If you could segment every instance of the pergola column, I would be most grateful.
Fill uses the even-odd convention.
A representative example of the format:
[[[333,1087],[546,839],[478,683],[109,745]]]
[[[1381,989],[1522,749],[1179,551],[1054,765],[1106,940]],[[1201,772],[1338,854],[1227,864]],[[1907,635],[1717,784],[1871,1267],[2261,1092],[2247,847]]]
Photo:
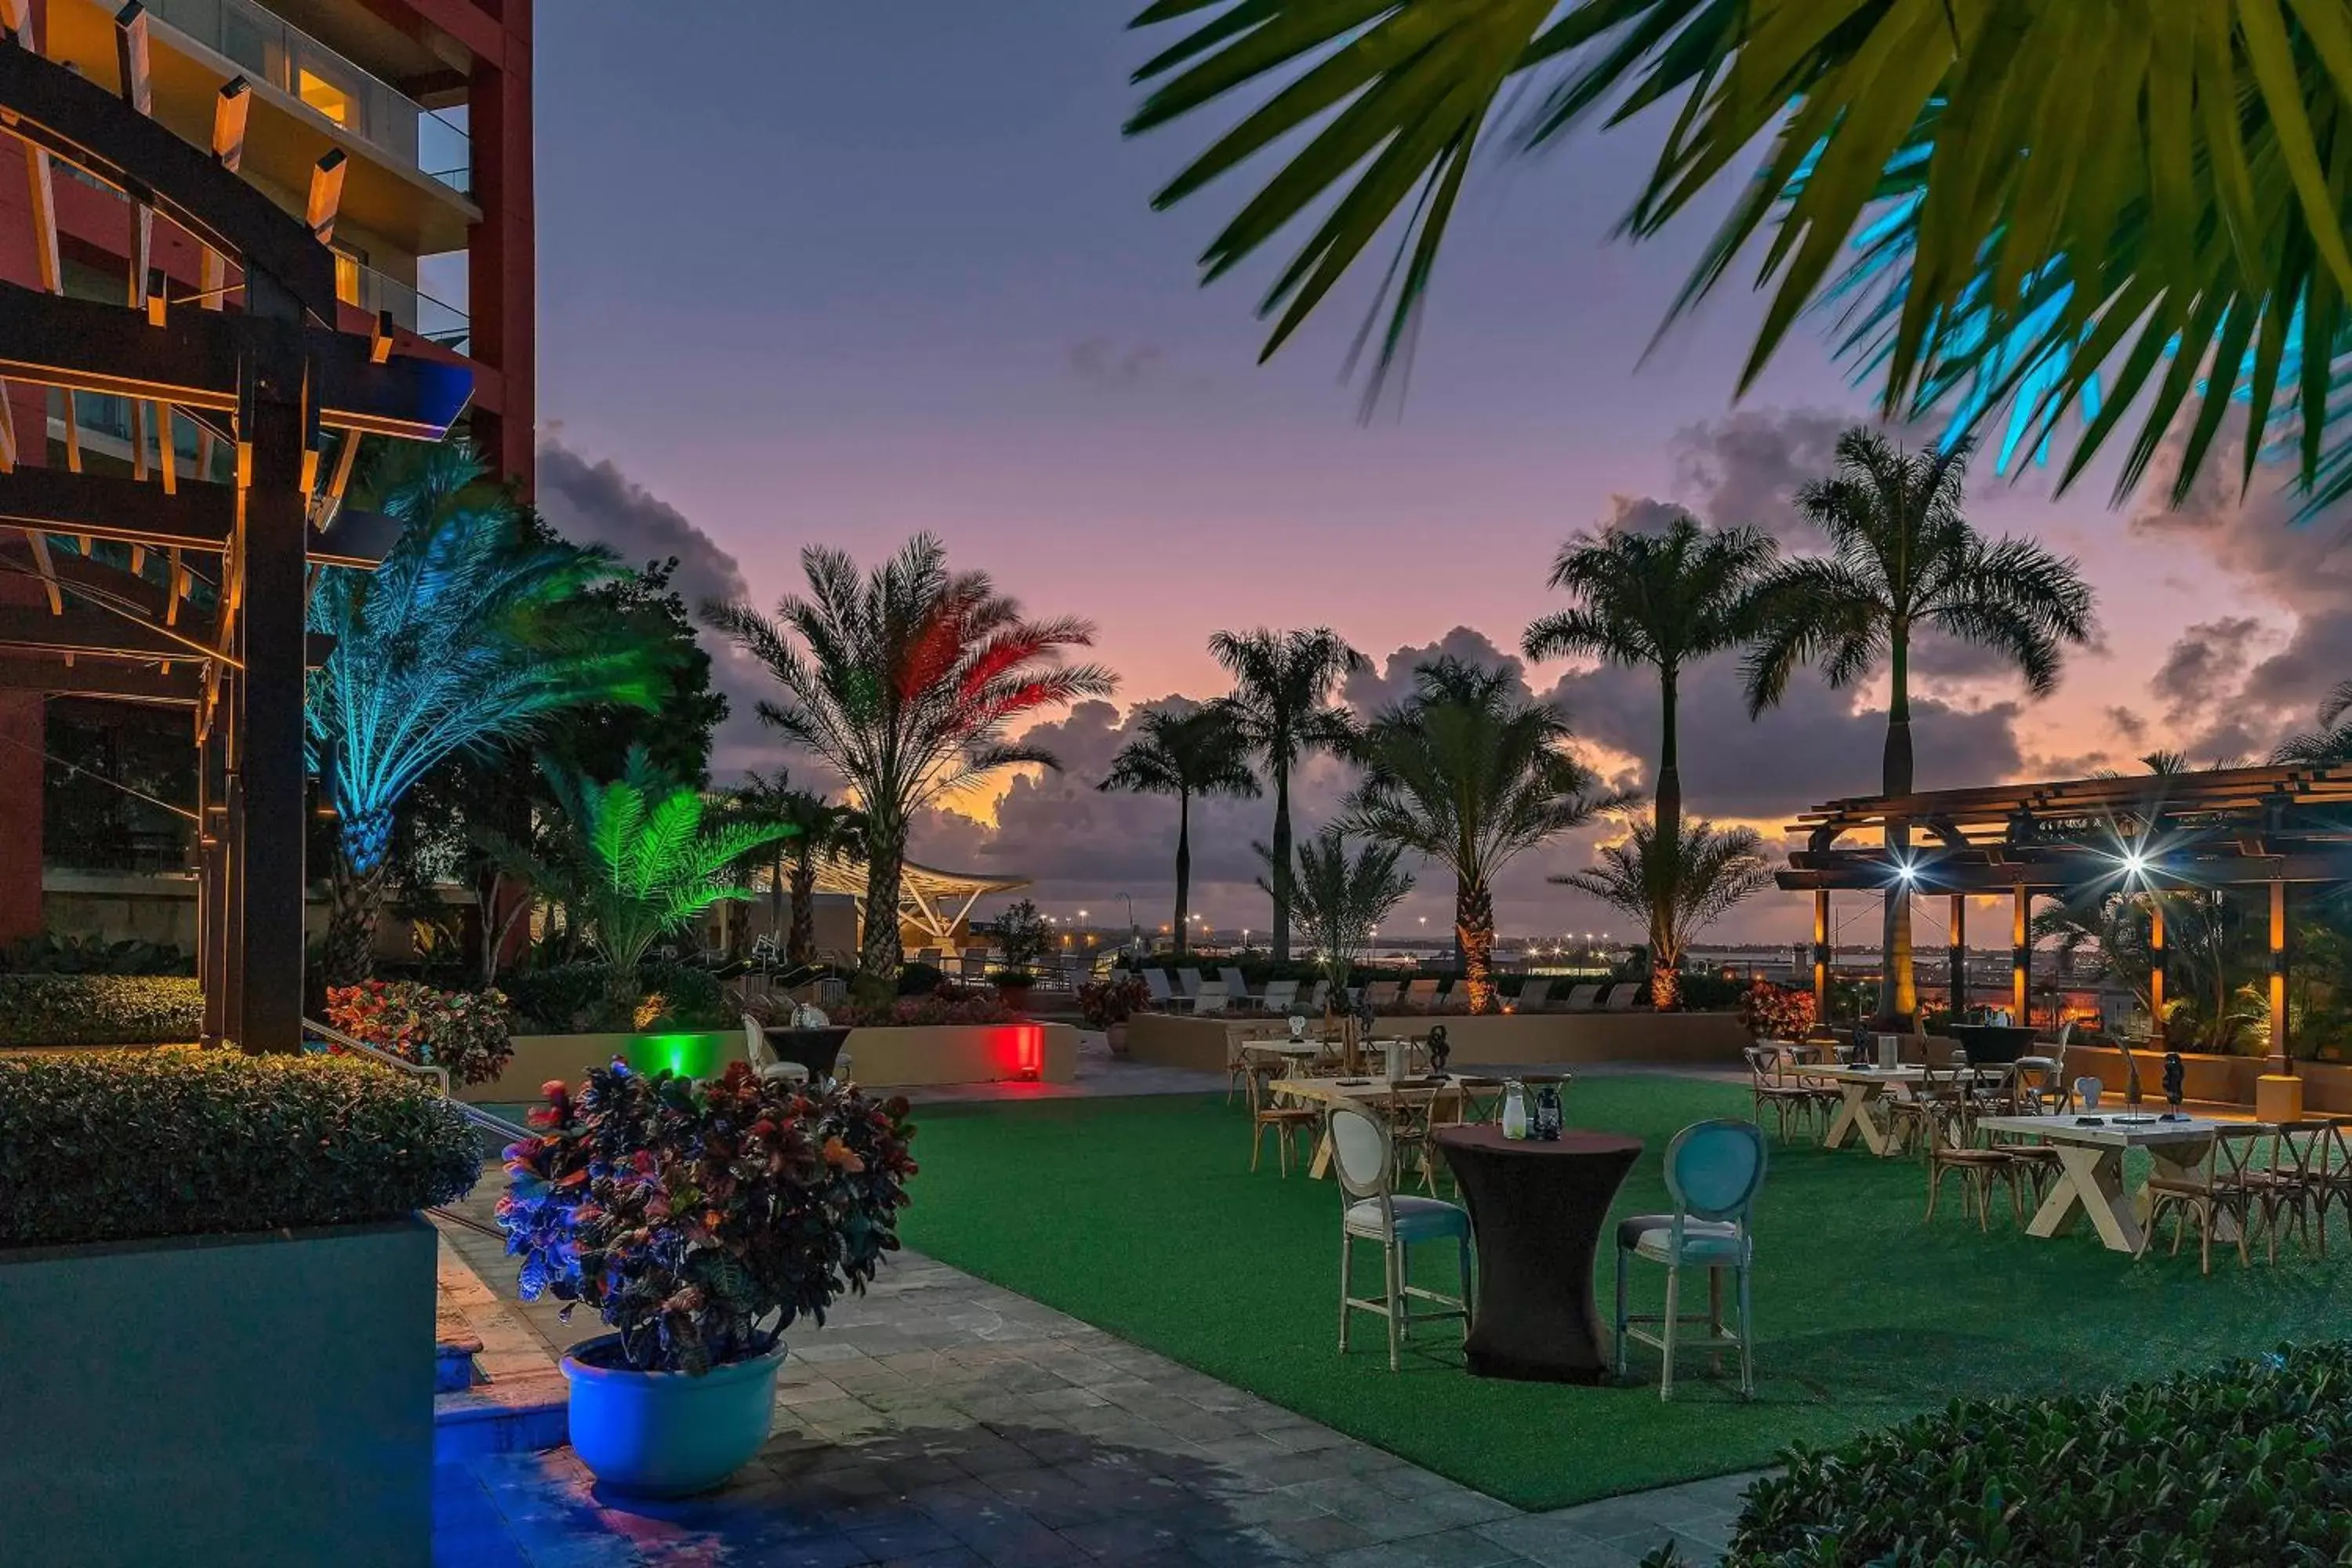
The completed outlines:
[[[1955,892],[1949,898],[1948,941],[1948,1007],[1956,1021],[1967,1006],[1966,943],[1966,895]]]
[[[2267,1074],[2283,1077],[2290,1072],[2290,1045],[2287,987],[2288,960],[2286,882],[2281,878],[2273,878],[2269,884],[2269,974],[2268,990],[2270,1009]]]
[[[1816,1023],[1826,1024],[1829,1018],[1829,969],[1831,958],[1831,894],[1826,889],[1817,889],[1814,893],[1812,960],[1812,987],[1816,1008]]]
[[[2012,884],[2012,961],[2011,996],[2014,1019],[2021,1026],[2030,1026],[2030,987],[2032,950],[2029,936],[2029,916],[2031,894],[2026,885],[2021,881]]]
[[[2151,960],[2149,992],[2154,1039],[2160,1044],[2165,1040],[2166,938],[2164,913],[2160,894],[2151,890],[2150,956]]]

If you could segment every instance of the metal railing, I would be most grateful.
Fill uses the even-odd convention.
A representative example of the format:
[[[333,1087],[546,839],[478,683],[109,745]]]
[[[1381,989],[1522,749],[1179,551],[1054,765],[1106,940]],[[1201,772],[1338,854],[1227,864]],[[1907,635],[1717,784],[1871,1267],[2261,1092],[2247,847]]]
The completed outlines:
[[[451,1104],[466,1121],[482,1130],[496,1132],[513,1140],[531,1137],[530,1130],[449,1095],[449,1079],[446,1068],[413,1062],[310,1018],[302,1020],[306,1034],[337,1049],[367,1058],[409,1074],[431,1080],[437,1093]]]
[[[470,321],[467,312],[363,263],[355,262],[357,297],[347,301],[371,312],[388,311],[395,325],[457,353],[470,353]]]
[[[312,114],[352,133],[445,185],[470,195],[472,184],[470,133],[449,116],[426,109],[386,82],[252,0],[149,0],[149,12],[175,30],[289,97]]]

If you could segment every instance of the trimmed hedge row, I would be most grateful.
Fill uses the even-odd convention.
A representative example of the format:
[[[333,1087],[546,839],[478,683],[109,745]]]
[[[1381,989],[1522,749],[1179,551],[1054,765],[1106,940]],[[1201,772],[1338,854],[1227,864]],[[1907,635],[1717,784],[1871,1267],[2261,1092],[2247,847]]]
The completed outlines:
[[[0,973],[0,1046],[103,1046],[193,1042],[201,1031],[204,1007],[198,981],[185,976],[33,973]]]
[[[1968,1400],[1828,1450],[1792,1449],[1785,1471],[1751,1487],[1726,1562],[1732,1568],[1811,1568],[1885,1563],[1965,1567],[2020,1563],[2117,1565],[2336,1563],[2352,1560],[2352,1342],[2284,1351],[2089,1396]],[[1675,1561],[1664,1548],[1650,1562]]]
[[[381,1221],[452,1201],[469,1190],[481,1171],[478,1139],[454,1107],[415,1079],[365,1060],[313,1055],[258,1057],[182,1047],[0,1058],[0,1246],[60,1244]]]

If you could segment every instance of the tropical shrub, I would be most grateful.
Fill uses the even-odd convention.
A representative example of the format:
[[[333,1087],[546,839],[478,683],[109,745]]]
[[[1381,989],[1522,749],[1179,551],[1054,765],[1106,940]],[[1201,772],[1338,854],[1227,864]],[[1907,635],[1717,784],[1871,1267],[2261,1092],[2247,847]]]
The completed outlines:
[[[1818,1568],[1880,1563],[2130,1564],[2222,1561],[2248,1563],[2333,1563],[2352,1559],[2352,1477],[2336,1458],[2352,1440],[2352,1342],[2277,1352],[2095,1395],[1967,1400],[1827,1450],[1790,1449],[1783,1471],[1751,1486],[1726,1563],[1733,1568]]]
[[[895,1220],[917,1168],[907,1149],[913,1132],[905,1099],[875,1101],[852,1087],[804,1090],[758,1078],[740,1060],[717,1079],[688,1080],[666,1071],[645,1076],[616,1061],[574,1089],[557,1080],[545,1085],[546,1104],[529,1113],[535,1132],[506,1151],[509,1189],[497,1210],[511,1253],[520,1254],[522,1299],[551,1295],[572,1310],[583,1302],[618,1332],[619,1362],[634,1370],[692,1373],[763,1354],[801,1315],[823,1323],[826,1308],[845,1291],[863,1292],[885,1253],[898,1248]]]
[[[137,1237],[258,1231],[380,1221],[451,1202],[469,1190],[480,1171],[477,1137],[452,1105],[414,1078],[372,1062],[319,1055],[249,1057],[238,1052],[176,1048],[56,1054],[0,1060],[0,1245],[59,1245]]]
[[[174,945],[131,939],[110,942],[99,936],[44,934],[18,939],[0,953],[0,973],[141,975],[186,975],[194,973],[194,958]]]
[[[1024,984],[1033,980],[1032,966],[1042,957],[1050,942],[1045,921],[1033,900],[1024,898],[1008,906],[992,924],[992,934],[1003,963],[992,977],[1012,984]]]
[[[1147,984],[1132,973],[1122,972],[1103,980],[1087,982],[1078,987],[1076,997],[1083,1020],[1089,1028],[1104,1029],[1126,1022],[1132,1014],[1145,1007],[1150,996]]]
[[[1738,1008],[1741,1023],[1752,1037],[1760,1039],[1801,1040],[1811,1032],[1815,1020],[1815,1000],[1811,991],[1782,986],[1759,978],[1740,996]]]
[[[617,986],[611,965],[591,960],[525,972],[509,976],[506,984],[519,1033],[569,1033],[624,1031],[638,1027],[709,1028],[730,1025],[737,1016],[719,979],[708,971],[688,964],[656,963],[640,965],[632,986]],[[646,1003],[659,1000],[652,1024],[636,1022]],[[621,990],[632,991],[635,999],[625,1005],[615,998]]]
[[[992,992],[942,984],[929,996],[900,997],[886,1002],[867,1002],[855,997],[828,1010],[832,1024],[851,1026],[923,1026],[994,1025],[1013,1022],[1017,1016]]]
[[[473,1084],[497,1079],[512,1055],[512,1016],[505,994],[494,988],[479,993],[440,990],[418,982],[372,980],[327,989],[328,1022],[342,1032],[418,1065],[443,1068],[458,1082]]]
[[[0,974],[0,1046],[104,1046],[194,1042],[203,1029],[203,999],[199,984],[191,977],[83,974]]]
[[[898,994],[902,996],[928,996],[948,982],[945,971],[937,965],[919,962],[909,962],[901,968],[897,984]]]

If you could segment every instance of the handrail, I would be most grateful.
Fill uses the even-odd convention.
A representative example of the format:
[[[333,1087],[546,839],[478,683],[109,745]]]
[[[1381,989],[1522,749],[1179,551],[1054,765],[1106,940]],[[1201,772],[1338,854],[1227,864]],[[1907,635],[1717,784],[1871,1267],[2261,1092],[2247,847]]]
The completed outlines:
[[[338,1049],[363,1056],[398,1069],[431,1080],[436,1092],[456,1109],[465,1120],[480,1128],[517,1140],[533,1136],[528,1129],[449,1095],[449,1079],[446,1068],[410,1061],[317,1021],[304,1017],[302,1021],[305,1030]]]

